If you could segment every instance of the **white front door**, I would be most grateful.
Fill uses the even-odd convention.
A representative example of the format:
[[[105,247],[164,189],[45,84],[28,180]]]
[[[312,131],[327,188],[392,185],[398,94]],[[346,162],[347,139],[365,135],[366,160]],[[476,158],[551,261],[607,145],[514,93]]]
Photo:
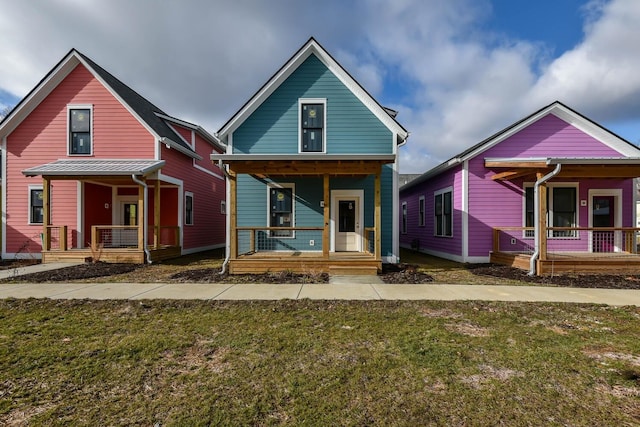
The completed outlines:
[[[134,196],[119,196],[117,202],[117,208],[114,212],[115,217],[114,224],[122,226],[129,226],[122,228],[114,229],[112,241],[114,247],[135,247],[138,243],[138,233],[137,229],[138,221],[138,199]]]
[[[334,249],[337,252],[343,251],[352,252],[360,252],[362,249],[362,227],[363,217],[361,204],[363,200],[363,196],[360,191],[351,192],[346,190],[336,190],[332,198],[332,221],[333,227]]]

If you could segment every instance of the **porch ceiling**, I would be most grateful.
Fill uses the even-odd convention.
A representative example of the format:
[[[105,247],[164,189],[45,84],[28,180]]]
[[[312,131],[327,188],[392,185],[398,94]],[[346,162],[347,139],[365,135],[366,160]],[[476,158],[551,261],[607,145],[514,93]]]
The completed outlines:
[[[555,178],[597,178],[624,179],[640,177],[640,159],[636,158],[546,158],[544,159],[485,159],[485,167],[495,169],[504,169],[492,176],[492,180],[498,180],[507,181],[519,178],[535,178],[538,173],[546,174],[552,171],[556,165],[562,164],[560,172]]]

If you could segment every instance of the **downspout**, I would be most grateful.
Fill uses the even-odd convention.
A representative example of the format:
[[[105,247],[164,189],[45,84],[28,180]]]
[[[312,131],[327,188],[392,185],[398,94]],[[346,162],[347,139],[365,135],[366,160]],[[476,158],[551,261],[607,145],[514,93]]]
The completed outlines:
[[[226,234],[229,238],[225,241],[225,257],[220,274],[221,275],[225,274],[227,266],[229,262],[230,258],[230,244],[229,239],[231,238],[230,233],[230,219],[228,213],[226,216]],[[223,164],[221,158],[218,162],[218,166],[222,171],[226,179],[225,184],[225,196],[226,202],[228,202],[228,180],[231,178]],[[225,203],[226,209],[229,209],[228,203]]]
[[[536,181],[534,188],[534,233],[535,249],[530,260],[530,269],[528,275],[533,276],[536,274],[535,263],[539,255],[540,249],[540,230],[538,225],[539,221],[539,196],[538,198],[539,187],[546,182],[557,175],[561,170],[561,163],[558,163],[553,171]]]
[[[147,246],[147,233],[148,225],[147,227],[148,217],[148,185],[143,181],[137,178],[135,174],[132,174],[132,180],[136,183],[144,187],[143,198],[144,209],[143,212],[143,249],[146,256],[148,264],[152,264],[151,256]]]

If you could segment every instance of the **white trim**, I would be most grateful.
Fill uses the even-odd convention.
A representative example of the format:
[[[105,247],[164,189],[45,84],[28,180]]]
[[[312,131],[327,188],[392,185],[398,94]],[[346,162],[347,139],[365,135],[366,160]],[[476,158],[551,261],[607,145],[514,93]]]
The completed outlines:
[[[588,189],[588,227],[593,228],[593,198],[600,196],[609,196],[614,198],[615,210],[614,227],[618,228],[622,227],[623,219],[623,206],[622,202],[623,194],[623,190],[618,188],[619,189]],[[615,252],[621,252],[621,242],[617,231],[614,238]],[[588,244],[589,248],[589,252],[593,252],[593,239],[590,237]],[[635,204],[633,210],[635,213]],[[588,233],[591,237],[592,233]]]
[[[449,186],[433,192],[434,208],[435,211],[435,200],[438,195],[442,195],[442,205],[444,211],[444,194],[451,192],[451,214],[450,212],[451,220],[451,235],[444,234],[440,235],[437,234],[437,216],[434,210],[433,215],[434,225],[433,234],[434,237],[453,239],[455,235],[454,230],[454,210],[455,204],[453,186]],[[444,227],[443,230],[444,233]]]
[[[397,156],[392,166],[392,189],[393,187],[392,199],[392,257],[386,257],[391,259],[390,263],[398,263],[400,260],[400,253],[399,242],[400,238],[399,231],[399,213],[398,209],[399,203],[399,182],[398,178],[399,162],[399,156]],[[384,164],[381,168],[381,184],[384,169]]]
[[[298,154],[318,154],[327,152],[327,138],[326,140],[327,132],[327,102],[326,98],[298,98]],[[303,151],[302,121],[302,107],[309,104],[323,104],[322,150],[320,151]]]
[[[463,262],[469,262],[469,228],[468,224],[469,220],[469,164],[468,160],[464,160],[462,167],[462,187],[461,191],[462,213],[462,228],[461,232],[462,244],[462,254]]]
[[[195,164],[196,159],[193,159],[194,164],[193,165],[194,168],[200,171],[210,175],[221,180],[224,180],[224,177],[213,172],[199,165]]]
[[[279,86],[309,57],[313,54],[388,128],[392,133],[396,133],[404,139],[408,138],[408,133],[348,74],[344,68],[339,64],[321,47],[317,41],[312,38],[278,71],[220,130],[218,137],[222,140],[233,133]]]
[[[220,202],[220,214],[225,215],[227,215],[227,204],[226,199],[224,200],[221,199]]]
[[[426,227],[426,202],[425,197],[426,196],[422,195],[418,197],[418,222],[417,226],[420,227]],[[422,205],[422,213],[421,210],[421,203]]]
[[[67,113],[66,117],[67,123],[67,153],[66,153],[68,157],[88,157],[93,156],[94,136],[94,108],[93,104],[67,104]],[[71,130],[70,126],[71,122],[71,118],[70,115],[72,110],[79,110],[81,109],[88,109],[90,116],[89,121],[90,119],[90,139],[89,143],[90,147],[89,153],[71,153],[71,148],[72,144],[71,137]]]
[[[6,149],[7,141],[6,137],[3,137],[0,149],[1,175],[1,215],[2,219],[1,248],[2,258],[7,258],[6,249],[6,242],[7,220],[6,216],[7,208],[6,174],[7,166],[7,151]]]
[[[195,253],[200,252],[217,249],[223,248],[225,247],[225,243],[221,243],[223,244],[216,244],[205,246],[195,248],[183,249],[182,249],[181,253],[182,255],[186,255]]]
[[[183,180],[167,175],[163,174],[159,171],[157,178],[159,180],[163,181],[167,183],[176,185],[177,186],[182,186],[183,184]]]
[[[338,214],[338,201],[344,199],[357,199],[358,207],[359,211],[357,220],[358,224],[356,228],[359,237],[357,244],[357,252],[363,251],[364,225],[364,196],[365,198],[364,189],[342,189],[340,190],[330,190],[330,197],[330,252],[336,252],[335,245],[336,223],[336,217]]]
[[[185,191],[184,194],[184,207],[185,211],[184,214],[184,218],[185,222],[184,223],[185,226],[193,226],[195,223],[195,204],[194,193],[190,191]],[[187,214],[186,209],[187,205],[186,202],[188,197],[192,198],[191,199],[191,221],[189,224],[187,221]]]
[[[271,198],[271,188],[287,188],[291,189],[291,224],[290,228],[294,229],[296,225],[295,209],[296,205],[295,201],[296,195],[295,183],[269,182],[266,187],[267,192],[266,209],[267,207],[266,217],[266,221],[267,227],[271,227]],[[290,236],[271,236],[270,231],[267,236],[279,239],[295,239],[295,232],[293,229]]]
[[[449,260],[461,263],[467,262],[468,263],[489,263],[491,257],[487,256],[485,257],[479,256],[469,257],[465,260],[462,256],[444,252],[428,249],[421,248],[418,252],[430,255]],[[406,249],[411,249],[410,245],[405,244],[401,246]]]
[[[122,208],[124,203],[134,203],[134,202],[138,205],[139,200],[137,195],[116,195],[115,204],[113,205],[112,214],[113,225],[122,225],[124,218],[122,214]],[[114,187],[117,193],[117,188]],[[138,213],[136,210],[136,216]],[[135,209],[139,209],[139,207]]]
[[[32,252],[10,253],[4,253],[3,251],[3,259],[13,259],[17,260],[32,259],[42,259],[42,253],[40,252]]]
[[[553,218],[554,214],[553,203],[553,194],[554,188],[575,188],[576,195],[575,206],[576,217],[574,227],[579,227],[580,221],[580,182],[574,182],[559,182],[547,183],[548,202],[547,207],[548,214],[547,219],[547,227],[553,227]],[[522,188],[523,192],[522,207],[522,226],[526,228],[526,188],[533,188],[535,183],[531,182],[524,182]],[[574,236],[558,236],[548,235],[547,239],[550,240],[554,239],[569,240],[573,240],[580,239],[580,232],[576,231]],[[535,236],[526,236],[526,231],[523,231],[523,239],[528,240],[533,240]],[[533,225],[535,228],[536,224]]]
[[[34,225],[43,227],[44,221],[44,216],[43,218],[43,222],[38,223],[36,222],[32,222],[32,206],[31,195],[32,191],[37,190],[42,191],[44,197],[43,184],[29,184],[27,193],[28,195],[28,206],[27,221],[28,219],[27,225]],[[43,216],[44,214],[44,198],[43,200]],[[52,205],[51,201],[51,197],[49,197],[50,206]],[[49,215],[51,215],[51,207],[49,210]],[[50,187],[50,196],[51,194],[51,184]]]

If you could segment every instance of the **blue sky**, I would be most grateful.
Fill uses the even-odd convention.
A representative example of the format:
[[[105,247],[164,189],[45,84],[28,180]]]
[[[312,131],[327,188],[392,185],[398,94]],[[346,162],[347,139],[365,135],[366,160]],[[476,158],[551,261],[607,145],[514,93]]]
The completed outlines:
[[[17,103],[74,46],[168,113],[199,124],[213,133],[312,35],[382,104],[399,111],[398,120],[412,133],[407,145],[401,149],[400,170],[404,173],[421,173],[525,116],[558,99],[635,144],[640,138],[640,0],[328,0],[321,2],[314,0],[185,0],[178,2],[151,0],[0,0],[0,109]]]

